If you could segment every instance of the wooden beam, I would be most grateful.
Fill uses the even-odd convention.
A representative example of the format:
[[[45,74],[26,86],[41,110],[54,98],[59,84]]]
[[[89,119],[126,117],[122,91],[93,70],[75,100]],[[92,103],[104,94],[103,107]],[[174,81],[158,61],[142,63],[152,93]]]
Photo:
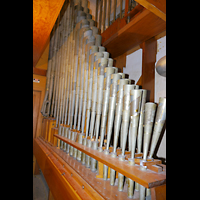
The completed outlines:
[[[141,173],[140,166],[136,164],[135,166],[128,165],[128,163],[126,162],[120,162],[117,158],[113,158],[109,155],[105,155],[104,153],[97,151],[99,150],[94,150],[90,148],[78,143],[59,135],[54,135],[54,136],[74,147],[93,158],[97,160],[118,172],[131,179],[147,188],[150,188],[158,186],[166,183],[166,174],[165,172],[157,173],[154,172],[149,170],[147,171],[142,171]]]
[[[164,21],[153,13],[146,9],[136,16],[127,24],[124,27],[117,31],[110,37],[105,40],[103,33],[102,36],[102,46],[104,46],[111,55],[112,59],[124,53],[147,40],[153,37],[166,30],[166,22]],[[109,28],[105,31],[106,32]]]
[[[42,144],[38,138],[36,138],[35,140],[34,138],[33,148],[33,152],[35,156],[42,171],[46,181],[52,194],[55,199],[63,200],[70,199],[78,200],[85,199],[89,200],[98,199],[96,198],[92,198],[92,195],[88,192],[85,191],[78,182],[74,180],[74,179],[71,175],[66,168],[63,167],[63,166],[51,152],[43,145]]]
[[[34,67],[33,68],[33,74],[41,75],[42,76],[46,76],[47,70]]]
[[[136,0],[136,2],[137,2],[143,6],[147,9],[152,12],[159,17],[165,21],[166,21],[166,14],[157,7],[154,5],[156,5],[158,4],[153,5],[155,4],[153,4],[146,0]],[[162,4],[166,4],[166,0],[161,1],[164,3]],[[165,7],[166,9],[166,6]]]
[[[141,46],[143,50],[142,55],[142,88],[148,90],[147,97],[147,101],[148,101],[154,102],[154,98],[155,80],[155,67],[157,48],[157,41],[154,37],[150,39],[144,42],[143,42]]]

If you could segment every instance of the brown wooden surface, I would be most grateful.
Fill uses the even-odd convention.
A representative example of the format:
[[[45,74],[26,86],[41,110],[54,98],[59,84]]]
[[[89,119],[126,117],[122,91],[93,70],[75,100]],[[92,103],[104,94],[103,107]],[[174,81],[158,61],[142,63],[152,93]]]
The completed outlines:
[[[106,40],[102,37],[102,44],[107,50],[111,55],[112,59],[124,53],[147,40],[153,37],[166,30],[166,22],[157,16],[153,13],[146,9],[143,9],[141,13],[136,16],[126,25]]]
[[[33,74],[41,75],[42,76],[46,76],[46,74],[47,70],[34,67],[33,68]]]
[[[36,133],[38,121],[39,112],[41,111],[39,111],[40,105],[41,96],[41,92],[39,91],[33,91],[33,140],[37,135]]]
[[[158,0],[160,1],[156,0],[147,0],[148,2],[155,6],[164,13],[166,14],[166,0]]]
[[[37,129],[36,130],[36,137],[40,136],[42,132],[42,123],[43,117],[41,113],[40,112],[42,105],[45,94],[46,81],[46,77],[45,76],[41,76],[39,75],[33,74],[33,78],[40,79],[40,83],[33,82],[33,91],[36,92],[40,92],[41,96],[40,94],[40,102],[38,102],[38,106],[39,108],[37,124],[33,124],[33,128]],[[34,112],[33,110],[33,114],[34,116]]]
[[[46,46],[47,41],[54,24],[61,9],[64,2],[64,0],[33,0],[33,67],[35,67]]]
[[[49,190],[48,200],[55,200],[51,191]]]
[[[73,186],[74,182],[70,182],[73,180],[82,187],[83,184],[84,186],[84,191],[93,199],[98,199],[98,200],[102,199],[119,200],[124,199],[122,200],[127,200],[129,199],[127,195],[127,184],[125,184],[123,192],[118,191],[118,187],[117,185],[113,186],[110,185],[110,180],[105,181],[101,178],[96,178],[96,172],[92,172],[89,167],[87,168],[68,154],[65,152],[53,146],[52,145],[41,138],[37,138],[36,142],[43,148],[44,147],[46,148],[45,152],[47,157],[51,159],[53,157],[52,156],[56,158],[51,160],[54,164],[56,168],[58,163],[53,161],[55,160],[62,164],[60,165],[63,167],[59,168],[61,174],[62,173],[66,171],[65,170],[69,172],[69,177],[65,178],[70,178],[69,183]],[[133,199],[135,200],[139,200],[139,192],[135,190]],[[81,196],[82,199],[85,199],[84,196]],[[66,177],[66,173],[62,176]]]
[[[49,187],[55,199],[63,200],[70,199],[89,199],[87,200],[94,199],[103,199],[101,198],[93,198],[92,193],[88,192],[85,191],[80,184],[71,177],[71,175],[59,160],[58,162],[57,158],[44,146],[38,138],[34,140],[34,155],[35,155],[41,169]]]
[[[125,17],[121,19],[122,18],[117,18],[115,22],[114,22],[101,34],[102,38],[102,43],[107,40],[113,35],[127,24],[126,20],[128,15],[125,15]],[[138,4],[129,14],[131,18],[132,18],[142,11],[144,9],[146,9],[144,7]]]
[[[53,135],[55,136],[63,141],[80,150],[88,155],[93,158],[99,161],[118,172],[135,181],[147,188],[149,188],[164,184],[166,183],[166,174],[165,172],[157,173],[154,172],[149,170],[141,172],[140,167],[140,166],[136,164],[135,166],[130,166],[127,161],[121,162],[117,158],[113,158],[109,155],[105,155],[105,154],[92,149],[85,146],[72,141],[71,140],[64,137],[57,135]]]
[[[166,184],[153,188],[151,188],[151,200],[166,200]]]
[[[51,137],[52,133],[51,135],[52,128],[56,126],[56,124],[55,120],[51,119],[48,118],[49,124],[48,130],[48,134],[47,138],[48,142],[51,142]]]
[[[158,0],[160,1],[156,0],[136,0],[136,2],[137,2],[143,6],[147,9],[149,10],[165,21],[166,21],[166,0]]]
[[[152,38],[148,40],[144,42],[143,42],[141,46],[143,50],[142,53],[142,88],[148,90],[147,95],[147,101],[154,102],[155,81],[155,66],[157,50],[157,40],[154,38]]]
[[[55,135],[52,135],[53,139],[53,145],[56,146],[57,146],[57,140],[59,140],[55,137],[53,136]],[[54,129],[54,134],[58,134],[58,128],[57,127],[55,127],[51,129]],[[52,132],[52,134],[53,134],[53,133]]]

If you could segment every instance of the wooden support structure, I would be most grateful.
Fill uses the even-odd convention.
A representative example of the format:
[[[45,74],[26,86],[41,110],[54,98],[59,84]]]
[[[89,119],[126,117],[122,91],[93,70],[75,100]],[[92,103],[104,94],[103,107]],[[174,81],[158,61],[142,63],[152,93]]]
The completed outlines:
[[[119,162],[119,160],[115,158],[113,158],[98,151],[90,148],[66,138],[58,135],[54,135],[54,136],[67,143],[93,158],[108,166],[124,175],[129,178],[130,178],[135,181],[147,188],[155,187],[166,183],[166,175],[164,171],[163,172],[159,174],[152,173],[149,171],[145,172],[141,172],[139,168],[141,167],[137,165],[133,166],[128,165],[128,163],[124,162]]]
[[[142,57],[142,79],[141,83],[142,87],[148,90],[147,101],[155,102],[154,101],[155,79],[155,67],[157,48],[157,40],[154,39],[156,38],[152,38],[142,43],[141,46],[143,50]]]
[[[53,197],[60,200],[68,198],[71,199],[108,199],[128,199],[127,193],[118,191],[117,186],[111,186],[109,182],[95,176],[96,173],[87,168],[68,154],[53,145],[41,137],[34,139],[34,143],[33,148],[35,156],[43,173]],[[138,181],[138,183],[151,189],[152,197],[151,195],[151,200],[166,199],[166,170],[159,173],[151,172],[149,169],[145,172],[140,170],[138,166],[130,166],[126,163],[114,162],[114,158],[109,158],[108,159],[109,155],[105,155],[97,151],[81,145],[68,139],[55,135],[55,136],[59,138],[78,149],[82,149],[82,151],[95,158],[107,165],[124,173],[127,177],[131,177]],[[139,200],[138,196],[139,192],[135,191],[135,199]],[[92,151],[96,151],[95,153]],[[120,170],[118,169],[123,168]]]

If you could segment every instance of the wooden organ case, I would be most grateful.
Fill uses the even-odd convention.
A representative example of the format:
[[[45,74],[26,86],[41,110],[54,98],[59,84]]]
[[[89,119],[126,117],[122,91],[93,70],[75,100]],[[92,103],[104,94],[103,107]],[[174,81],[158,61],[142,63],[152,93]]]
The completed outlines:
[[[66,119],[57,113],[50,113],[44,102],[41,112],[44,116],[42,126],[42,131],[40,136],[34,139],[33,144],[33,152],[46,180],[54,199],[62,200],[75,199],[141,199],[162,200],[166,199],[166,165],[162,164],[161,160],[149,157],[150,153],[147,148],[148,155],[145,160],[144,152],[138,152],[137,148],[132,152],[131,148],[126,148],[126,141],[124,147],[118,145],[114,156],[113,156],[114,147],[110,145],[106,146],[107,144],[103,137],[103,146],[99,148],[102,134],[100,131],[96,147],[92,146],[95,139],[95,134],[91,135],[87,126],[87,116],[84,118],[85,126],[76,128],[76,122],[68,120],[68,116],[71,116],[69,110],[75,111],[69,106],[74,106],[70,101],[73,102],[73,93],[75,103],[75,93],[73,89],[74,78],[72,75],[71,82],[72,87],[68,91],[70,97]],[[129,49],[139,45],[143,48],[143,62],[147,62],[143,64],[143,70],[152,68],[148,63],[149,56],[152,43],[152,38],[165,30],[165,20],[163,20],[163,12],[157,14],[156,10],[150,11],[145,8],[146,5],[138,4],[131,10],[129,5],[130,1],[125,1],[125,12],[123,17],[120,9],[120,18],[114,20],[113,24],[105,30],[105,21],[106,17],[103,16],[103,24],[99,26],[101,20],[96,17],[102,38],[99,45],[93,42],[93,45],[106,47],[107,51],[118,60],[117,56],[121,55]],[[71,32],[78,22],[78,18],[72,16],[78,16],[77,10],[87,13],[87,1],[76,1],[66,1],[64,5],[66,12],[66,23],[69,29],[69,16],[72,14]],[[61,36],[66,30],[59,21],[54,28],[61,28],[60,39],[54,52],[53,46],[56,40],[55,36],[53,41],[50,45],[50,60],[56,53],[62,55],[58,50],[66,40]],[[59,84],[54,77],[54,79],[49,78],[46,91],[53,102],[53,85]],[[152,86],[144,72],[140,83],[144,89],[148,89],[151,92],[154,85]],[[133,35],[140,26],[148,26],[143,28],[137,38],[130,41],[131,37],[127,33],[131,31]],[[61,98],[63,89],[59,89],[58,100],[54,102],[63,102],[63,108],[67,103]],[[102,11],[102,3],[107,1],[97,1],[96,10],[100,9],[104,16],[106,11]],[[129,114],[130,124],[136,110],[134,106],[131,114]],[[76,49],[75,42],[66,43],[73,46],[72,51]],[[132,90],[128,93],[129,97],[136,95]],[[57,110],[62,110],[61,104],[57,103]],[[111,182],[111,173],[115,172],[112,185]],[[106,134],[108,124],[109,116],[106,120]],[[65,73],[60,66],[60,70],[56,73]],[[124,150],[124,155],[122,160],[119,159]],[[107,67],[117,68],[107,63]],[[130,139],[127,132],[127,145]],[[151,93],[149,101],[153,101]],[[162,119],[158,119],[155,123],[159,123]],[[91,19],[88,14],[85,19]],[[49,98],[47,101],[46,105],[50,104]],[[72,115],[72,119],[78,116],[78,115]],[[60,13],[59,18],[65,15]],[[70,57],[69,50],[66,55]],[[95,163],[95,167],[92,167],[92,163]],[[114,119],[112,124],[114,130]],[[131,100],[128,105],[132,105]],[[119,133],[123,132],[123,127]],[[126,41],[122,38],[127,37]],[[111,112],[108,108],[107,113]],[[109,7],[111,1],[108,1]],[[50,73],[46,75],[51,77]],[[62,88],[62,82],[59,83]],[[150,133],[154,130],[152,127]],[[97,42],[98,37],[95,36]],[[139,89],[135,86],[135,90]],[[122,98],[124,102],[126,98]],[[130,158],[134,155],[134,159]],[[146,107],[145,112],[148,112]],[[118,185],[121,184],[121,189]],[[140,1],[145,2],[150,3],[147,1]],[[162,17],[158,16],[162,14]],[[95,30],[95,28],[90,29]]]

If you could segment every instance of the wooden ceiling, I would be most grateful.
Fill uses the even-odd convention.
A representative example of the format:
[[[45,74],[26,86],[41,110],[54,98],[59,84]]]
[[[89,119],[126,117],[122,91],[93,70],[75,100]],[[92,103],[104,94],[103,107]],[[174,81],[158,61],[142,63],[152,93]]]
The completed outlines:
[[[43,52],[44,51],[47,44],[48,38],[57,18],[58,14],[59,14],[64,2],[64,0],[33,0],[33,67],[35,67]]]

